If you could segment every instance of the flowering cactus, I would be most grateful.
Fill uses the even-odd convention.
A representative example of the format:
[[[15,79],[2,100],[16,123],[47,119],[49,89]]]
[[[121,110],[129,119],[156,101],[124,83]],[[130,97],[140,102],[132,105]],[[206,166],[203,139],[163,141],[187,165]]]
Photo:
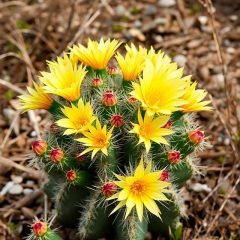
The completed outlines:
[[[20,97],[23,110],[45,109],[51,113],[51,125],[44,140],[39,140],[32,144],[36,162],[49,175],[49,181],[44,185],[44,190],[55,203],[59,221],[68,226],[77,227],[83,239],[96,239],[111,234],[111,239],[132,239],[142,240],[148,230],[153,234],[168,235],[174,232],[184,209],[180,200],[180,189],[193,174],[197,171],[194,154],[205,146],[204,133],[199,128],[193,118],[194,112],[205,110],[210,111],[209,101],[203,101],[207,93],[203,90],[196,88],[197,83],[191,81],[191,76],[183,76],[183,69],[178,67],[170,58],[161,51],[126,45],[126,56],[121,55],[118,51],[115,58],[120,69],[115,66],[108,66],[110,60],[121,43],[115,40],[103,41],[98,42],[89,40],[87,47],[80,44],[75,46],[62,57],[58,57],[56,61],[48,62],[49,71],[41,73],[39,86],[35,82],[33,88],[28,88],[28,94]]]

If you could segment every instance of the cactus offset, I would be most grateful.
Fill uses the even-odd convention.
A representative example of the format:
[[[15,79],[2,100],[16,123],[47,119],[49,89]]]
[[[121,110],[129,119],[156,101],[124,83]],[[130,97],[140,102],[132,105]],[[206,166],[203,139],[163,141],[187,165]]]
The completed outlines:
[[[212,109],[208,106],[209,101],[202,101],[207,94],[204,90],[196,89],[196,82],[192,83],[190,76],[183,77],[183,69],[178,69],[176,63],[172,63],[170,58],[161,51],[157,52],[140,47],[126,46],[126,57],[117,52],[116,59],[120,67],[108,66],[109,61],[120,44],[115,40],[111,40],[97,42],[89,40],[87,47],[76,45],[62,58],[58,58],[56,62],[49,62],[49,71],[41,74],[39,86],[34,84],[35,90],[29,89],[29,94],[21,97],[22,109],[27,110],[43,108],[49,111],[52,115],[52,123],[44,141],[40,140],[32,145],[36,156],[35,161],[49,176],[49,181],[44,187],[46,193],[55,203],[59,219],[64,224],[68,226],[77,227],[82,238],[93,239],[110,235],[112,239],[143,239],[147,231],[157,234],[168,235],[172,233],[177,226],[182,211],[181,201],[178,200],[179,190],[196,171],[194,163],[194,153],[205,147],[204,134],[192,120],[193,112]]]

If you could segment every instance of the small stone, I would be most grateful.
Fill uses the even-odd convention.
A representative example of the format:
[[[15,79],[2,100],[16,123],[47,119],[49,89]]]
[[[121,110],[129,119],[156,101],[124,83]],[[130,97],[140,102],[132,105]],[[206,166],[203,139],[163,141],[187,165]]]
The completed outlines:
[[[203,192],[203,191],[208,193],[212,191],[213,190],[209,187],[208,186],[207,184],[195,183],[193,184],[192,184],[190,188],[194,191],[197,192]]]
[[[184,67],[187,61],[187,58],[183,55],[179,55],[181,54],[177,55],[172,59],[176,62],[177,62],[177,63],[180,67]]]
[[[32,131],[30,134],[31,137],[36,137],[37,135],[36,131]]]
[[[157,8],[153,5],[147,5],[144,11],[144,15],[148,16],[152,16],[156,14],[157,12]]]
[[[232,15],[229,17],[231,21],[237,21],[238,20],[238,16],[236,15]]]
[[[156,35],[155,34],[154,39],[157,43],[163,42],[163,37],[160,35]]]
[[[10,189],[14,186],[14,182],[12,181],[8,182],[6,184],[2,189],[0,193],[0,195],[5,196],[3,195],[7,194]]]
[[[230,145],[230,139],[229,138],[225,138],[224,141],[224,145],[226,146]]]
[[[23,177],[21,176],[11,175],[11,178],[13,182],[17,184],[22,183],[23,179]]]
[[[166,24],[167,21],[166,18],[162,17],[159,17],[155,19],[154,22],[156,25],[162,25]]]
[[[201,30],[204,32],[211,34],[212,32],[212,28],[209,26],[201,25]]]
[[[235,48],[231,47],[229,47],[226,49],[227,53],[232,54],[234,54],[236,52]]]
[[[23,191],[23,187],[20,185],[18,184],[13,185],[11,188],[10,188],[8,192],[10,193],[8,194],[14,195],[18,195],[22,193]]]
[[[223,141],[223,139],[220,135],[217,139],[218,144],[219,143],[222,143]]]
[[[206,25],[208,21],[208,17],[206,16],[200,16],[199,15],[198,20],[202,25]]]
[[[223,74],[219,73],[221,74],[218,74],[214,75],[216,81],[222,85],[223,83],[224,85],[224,78]]]
[[[176,1],[174,0],[159,0],[158,3],[159,6],[164,7],[171,7],[175,5],[176,3]]]
[[[3,116],[7,118],[9,120],[11,120],[14,116],[16,112],[11,108],[4,108],[3,111]]]
[[[65,28],[61,26],[58,26],[57,28],[57,32],[62,33],[65,31]]]
[[[128,15],[128,11],[126,9],[123,5],[118,5],[115,10],[117,15],[120,16]]]
[[[30,180],[27,180],[26,183],[28,185],[34,185],[35,184],[34,181]]]
[[[144,35],[139,29],[132,28],[130,29],[129,30],[130,35],[137,38],[141,41],[145,41],[146,39]]]
[[[24,195],[28,195],[32,193],[33,191],[33,190],[29,188],[25,188],[24,190],[23,188],[23,193]]]
[[[139,28],[143,27],[142,26],[142,22],[140,20],[136,20],[134,23],[134,27]]]

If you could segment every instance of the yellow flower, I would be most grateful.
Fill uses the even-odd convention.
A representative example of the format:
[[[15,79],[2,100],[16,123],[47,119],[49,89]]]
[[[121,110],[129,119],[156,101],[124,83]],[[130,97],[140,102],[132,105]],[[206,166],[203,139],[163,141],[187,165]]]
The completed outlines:
[[[95,119],[92,108],[89,102],[84,105],[83,99],[79,99],[77,107],[73,104],[71,104],[71,107],[64,107],[62,110],[63,114],[67,117],[57,121],[56,123],[61,127],[67,128],[64,133],[65,135],[69,135],[75,133],[81,133],[88,130],[91,124]]]
[[[78,64],[78,60],[79,61],[77,54],[76,56],[76,51],[78,48],[78,46],[77,45],[73,45],[73,46],[70,50],[69,55],[70,61],[71,59],[72,64]]]
[[[53,99],[46,93],[45,93],[43,89],[34,82],[33,83],[34,88],[28,87],[27,88],[29,94],[24,94],[26,95],[19,96],[21,105],[20,109],[27,111],[37,109],[44,109],[48,110],[51,106],[53,102]]]
[[[118,204],[111,213],[112,214],[126,204],[126,211],[125,218],[129,215],[135,205],[139,220],[142,221],[143,217],[143,206],[145,206],[148,211],[160,218],[160,210],[157,205],[155,201],[169,201],[167,197],[163,194],[171,191],[166,188],[171,184],[166,181],[161,181],[160,178],[162,171],[152,171],[151,161],[149,161],[145,169],[144,166],[143,159],[141,159],[139,164],[135,170],[134,176],[122,176],[115,174],[119,181],[114,182],[121,190],[107,200],[115,199],[120,202]]]
[[[157,52],[156,53],[154,49],[152,48],[154,47],[151,47],[146,57],[148,59],[155,65],[159,64],[163,65],[170,64],[171,62],[171,58],[166,55],[160,50]]]
[[[182,99],[186,100],[188,102],[180,107],[184,108],[183,109],[183,112],[187,112],[202,111],[204,110],[209,111],[213,109],[207,105],[212,102],[210,101],[202,101],[205,97],[207,94],[207,92],[206,91],[202,89],[197,89],[196,91],[197,82],[191,83],[191,81],[190,77],[191,76],[187,77],[187,88],[186,86],[187,92],[183,95]]]
[[[77,56],[80,61],[84,64],[93,68],[94,69],[105,69],[109,61],[114,54],[116,50],[119,46],[122,43],[120,43],[116,40],[112,40],[111,42],[109,38],[105,43],[103,39],[101,39],[99,43],[97,41],[93,41],[89,39],[87,47],[82,46],[84,45],[79,44],[79,45],[72,48],[70,54],[75,55]]]
[[[169,115],[173,112],[182,109],[179,107],[187,102],[181,98],[185,92],[186,81],[182,77],[183,69],[177,69],[177,63],[169,63],[165,60],[166,56],[160,55],[159,54],[156,63],[154,63],[148,59],[146,61],[146,65],[143,70],[143,75],[140,79],[140,82],[138,83],[133,82],[132,84],[134,89],[131,93],[131,95],[141,102],[143,108],[150,114],[160,113],[164,114]]]
[[[131,46],[127,45],[126,44],[125,48],[127,52],[130,56],[131,57],[135,55],[136,54],[140,53],[145,56],[147,56],[147,49],[141,46],[140,45],[138,50],[135,45],[132,43],[131,42]]]
[[[146,49],[139,47],[139,50],[132,44],[130,48],[127,44],[126,47],[127,52],[124,58],[120,53],[117,53],[116,59],[121,69],[123,76],[124,80],[130,81],[134,81],[137,77],[140,72],[142,72],[145,62],[145,57],[147,54],[147,53]]]
[[[108,151],[107,150],[110,145],[110,140],[112,135],[113,127],[107,132],[107,129],[105,124],[102,128],[98,118],[96,122],[96,127],[92,126],[89,127],[89,132],[83,132],[83,136],[84,134],[85,138],[75,139],[83,144],[84,146],[89,147],[80,154],[83,155],[91,151],[92,151],[91,159],[92,158],[96,155],[96,153],[100,151],[107,156],[108,155]]]
[[[77,100],[80,96],[80,87],[83,80],[86,74],[85,67],[81,66],[73,65],[68,56],[66,55],[62,58],[58,57],[56,62],[48,62],[50,72],[41,72],[42,76],[40,78],[41,81],[46,85],[42,88],[44,88],[46,92],[52,93],[56,95],[60,96],[66,99],[66,100],[73,101]]]
[[[138,145],[139,144],[144,142],[146,150],[148,153],[151,147],[151,141],[153,141],[159,144],[162,143],[168,145],[168,143],[163,136],[169,135],[173,133],[173,131],[169,129],[163,128],[162,128],[168,121],[170,117],[165,115],[159,116],[155,118],[152,117],[154,116],[149,116],[146,112],[143,120],[142,116],[140,110],[138,112],[138,124],[136,124],[132,123],[134,127],[130,132],[130,133],[134,133],[138,135],[139,139]]]

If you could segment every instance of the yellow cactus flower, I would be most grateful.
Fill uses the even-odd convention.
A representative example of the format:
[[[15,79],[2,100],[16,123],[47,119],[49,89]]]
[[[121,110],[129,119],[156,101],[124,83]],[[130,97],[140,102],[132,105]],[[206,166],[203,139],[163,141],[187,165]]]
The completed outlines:
[[[197,82],[191,83],[191,81],[190,77],[191,76],[187,77],[187,88],[186,86],[187,92],[183,95],[182,99],[186,100],[188,102],[180,107],[184,108],[183,109],[183,112],[187,112],[204,111],[209,111],[213,109],[207,105],[211,103],[211,101],[202,101],[205,97],[207,94],[207,92],[206,91],[202,89],[197,89],[196,91]]]
[[[99,69],[105,69],[109,61],[114,54],[116,50],[119,46],[122,43],[120,43],[116,40],[112,40],[111,42],[109,38],[105,43],[103,39],[101,39],[100,42],[94,41],[93,41],[89,39],[88,42],[87,47],[84,46],[80,44],[79,45],[72,48],[71,51],[72,56],[77,56],[80,61],[87,66],[89,66],[96,70]]]
[[[143,120],[140,110],[138,112],[138,124],[132,123],[134,127],[130,132],[131,133],[137,134],[139,138],[139,140],[138,144],[142,143],[146,144],[145,145],[146,150],[148,153],[151,147],[151,141],[153,141],[159,144],[161,143],[164,144],[168,145],[168,143],[164,137],[163,136],[169,135],[173,133],[173,131],[169,129],[163,127],[168,121],[170,117],[165,115],[159,116],[155,118],[152,117],[154,116],[149,116],[146,112]]]
[[[48,110],[51,106],[53,102],[53,99],[48,95],[50,94],[45,93],[41,86],[37,85],[34,81],[33,84],[34,88],[28,87],[27,88],[29,94],[27,94],[19,96],[21,105],[20,109],[27,111],[37,109],[44,109]]]
[[[123,76],[124,80],[129,81],[134,81],[137,77],[140,72],[142,72],[145,62],[145,57],[147,54],[147,50],[143,48],[139,47],[139,50],[132,44],[130,48],[127,44],[126,47],[127,52],[124,58],[120,53],[117,53],[116,58],[117,61],[121,69]]]
[[[185,94],[186,81],[182,77],[183,69],[177,69],[177,63],[169,63],[165,60],[166,56],[162,55],[158,55],[156,63],[154,63],[148,59],[146,60],[146,64],[143,70],[143,75],[140,79],[139,83],[132,82],[133,88],[134,89],[131,93],[131,95],[141,102],[143,109],[147,111],[151,115],[156,113],[160,113],[164,114],[169,115],[173,112],[181,109],[180,107],[188,102],[180,98]]]
[[[151,47],[147,54],[146,59],[148,59],[155,65],[159,64],[162,65],[170,64],[171,62],[171,58],[169,56],[165,55],[165,53],[160,50],[157,52],[152,48],[154,47]]]
[[[95,118],[93,115],[93,110],[89,102],[85,104],[84,103],[82,99],[80,99],[77,106],[71,103],[71,107],[64,107],[62,110],[63,114],[67,117],[62,119],[61,119],[56,122],[58,126],[65,128],[67,128],[64,133],[65,135],[69,135],[75,133],[81,133],[88,130]]]
[[[78,46],[76,45],[72,45],[74,46],[70,49],[69,56],[70,59],[73,64],[78,64],[79,60],[77,55],[76,54],[76,49],[78,49]]]
[[[82,143],[83,143],[83,145],[87,147],[81,154],[82,155],[83,155],[91,151],[92,151],[91,159],[92,158],[96,155],[96,153],[100,151],[107,156],[108,154],[108,148],[110,145],[110,140],[112,135],[113,127],[108,131],[107,130],[106,126],[105,124],[102,128],[98,118],[96,122],[96,127],[92,126],[89,127],[89,132],[83,132],[83,135],[86,137],[77,139],[76,140]]]
[[[122,176],[115,174],[118,180],[114,182],[121,190],[109,198],[107,200],[115,199],[119,202],[117,206],[112,210],[111,214],[115,212],[126,204],[126,209],[125,220],[135,206],[136,206],[137,214],[140,221],[143,219],[143,215],[144,207],[150,212],[160,218],[160,210],[155,201],[169,201],[164,193],[171,192],[166,188],[171,185],[169,182],[161,180],[161,176],[163,171],[152,171],[151,161],[148,161],[146,168],[144,168],[143,158],[141,159],[139,164],[136,169],[133,176]]]
[[[42,77],[41,75],[40,79],[44,84],[44,88],[46,92],[54,94],[62,97],[67,100],[72,101],[73,101],[77,100],[80,96],[80,90],[81,84],[86,74],[85,67],[81,66],[77,66],[75,63],[74,65],[66,54],[63,58],[58,57],[56,62],[48,62],[50,72],[42,72]]]

